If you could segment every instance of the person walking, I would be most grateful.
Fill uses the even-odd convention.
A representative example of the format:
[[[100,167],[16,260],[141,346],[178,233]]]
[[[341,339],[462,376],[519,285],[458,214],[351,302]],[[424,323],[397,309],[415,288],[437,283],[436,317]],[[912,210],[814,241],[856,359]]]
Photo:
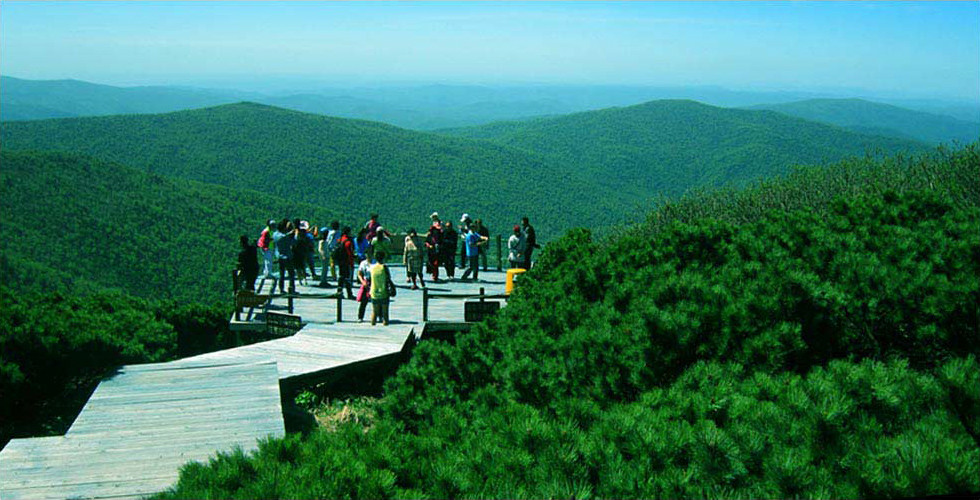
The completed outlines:
[[[453,229],[453,225],[451,221],[446,221],[444,227],[440,245],[440,262],[444,265],[447,279],[452,280],[455,276],[455,257],[458,244],[458,233]]]
[[[485,243],[488,238],[482,236],[477,233],[474,227],[471,227],[464,240],[464,244],[468,260],[469,266],[460,279],[465,281],[472,271],[473,274],[473,280],[478,281],[479,267],[479,246]]]
[[[355,299],[352,289],[352,275],[354,263],[354,257],[353,242],[350,236],[351,227],[345,226],[342,230],[338,246],[332,254],[339,268],[338,285],[338,293],[342,293],[346,289],[347,298],[353,300]]]
[[[534,229],[531,225],[527,216],[522,218],[522,225],[525,241],[524,264],[524,269],[529,270],[531,269],[531,259],[534,249],[541,247],[536,242],[536,234]]]
[[[376,261],[378,262],[371,267],[371,297],[373,308],[371,324],[372,326],[376,325],[377,320],[381,320],[384,326],[388,326],[389,322],[389,311],[390,299],[396,295],[396,289],[391,279],[390,273],[385,263],[387,255],[384,251],[380,251],[375,254]]]
[[[275,256],[274,241],[273,236],[276,230],[276,221],[269,219],[267,225],[263,230],[257,242],[258,249],[261,249],[263,258],[263,272],[262,270],[263,279],[267,279],[272,277],[273,269],[273,264]]]
[[[242,249],[238,255],[238,263],[237,267],[241,281],[242,286],[244,290],[254,291],[259,268],[257,257],[257,247],[249,242],[247,235],[240,235],[240,245]]]
[[[520,268],[524,263],[525,241],[520,225],[515,225],[513,228],[513,233],[508,240],[508,254],[509,268],[511,269]]]
[[[422,265],[423,261],[421,247],[421,241],[415,229],[411,228],[405,238],[405,248],[403,256],[403,263],[406,267],[407,276],[412,285],[412,290],[417,290],[416,278],[421,284],[422,288],[425,288]]]
[[[372,264],[366,255],[362,255],[360,263],[357,270],[357,277],[361,285],[356,299],[359,303],[358,312],[358,321],[363,323],[366,307],[370,301],[371,271]]]
[[[476,227],[477,233],[483,237],[488,240],[490,235],[489,230],[483,223],[482,219],[478,219],[474,222]],[[479,248],[479,252],[482,266],[484,271],[488,271],[487,258],[487,249],[488,245],[481,245]]]

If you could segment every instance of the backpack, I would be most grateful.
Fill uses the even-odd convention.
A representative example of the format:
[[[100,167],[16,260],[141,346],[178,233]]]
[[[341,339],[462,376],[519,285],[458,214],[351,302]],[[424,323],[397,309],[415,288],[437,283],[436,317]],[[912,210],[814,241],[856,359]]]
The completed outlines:
[[[330,254],[330,257],[335,264],[338,264],[346,262],[346,254],[343,244],[337,244]]]

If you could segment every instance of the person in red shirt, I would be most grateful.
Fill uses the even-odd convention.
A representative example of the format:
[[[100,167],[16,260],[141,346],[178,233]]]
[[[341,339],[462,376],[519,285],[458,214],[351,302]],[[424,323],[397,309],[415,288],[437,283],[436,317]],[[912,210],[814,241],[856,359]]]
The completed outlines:
[[[272,274],[273,264],[275,252],[274,253],[273,242],[272,232],[274,234],[277,222],[270,219],[267,224],[267,226],[262,232],[257,242],[257,246],[261,249],[264,261],[263,266],[263,279],[271,278]]]
[[[354,255],[354,245],[350,234],[351,230],[350,226],[346,226],[342,229],[342,233],[338,245],[335,262],[339,268],[338,289],[341,293],[346,289],[348,299],[354,300],[355,297],[352,291],[352,283],[353,267],[355,262]]]

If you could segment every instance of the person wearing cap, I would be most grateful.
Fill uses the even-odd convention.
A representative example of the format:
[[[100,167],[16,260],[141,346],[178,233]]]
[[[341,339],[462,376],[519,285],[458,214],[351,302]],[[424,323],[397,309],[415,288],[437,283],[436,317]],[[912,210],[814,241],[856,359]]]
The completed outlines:
[[[446,221],[444,225],[442,237],[440,245],[440,262],[444,265],[447,279],[454,279],[455,275],[455,256],[458,245],[458,234],[455,230],[451,221]]]
[[[403,256],[403,263],[405,266],[408,279],[412,284],[412,290],[418,290],[416,279],[420,282],[423,289],[426,286],[423,278],[421,240],[418,235],[416,229],[410,228],[405,238],[405,248]]]
[[[274,242],[273,238],[276,228],[276,221],[272,219],[267,221],[267,225],[263,230],[257,242],[257,246],[261,249],[263,257],[263,279],[267,279],[272,277],[273,260],[275,256],[274,251]]]
[[[508,240],[508,260],[510,265],[510,269],[520,268],[523,266],[524,262],[525,240],[520,225],[514,225],[513,229],[513,233]]]

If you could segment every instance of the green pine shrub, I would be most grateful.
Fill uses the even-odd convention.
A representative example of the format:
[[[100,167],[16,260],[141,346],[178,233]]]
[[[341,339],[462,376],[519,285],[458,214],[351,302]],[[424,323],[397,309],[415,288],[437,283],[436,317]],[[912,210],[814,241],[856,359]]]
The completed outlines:
[[[923,160],[937,163],[922,171],[943,172],[936,182],[920,185],[921,171],[860,166],[878,175],[857,193],[833,191],[813,206],[750,208],[736,216],[650,218],[660,222],[597,243],[586,230],[575,230],[544,248],[540,260],[498,315],[457,337],[455,346],[437,342],[420,343],[411,359],[387,384],[370,429],[352,422],[333,430],[266,442],[255,455],[220,454],[208,465],[187,465],[178,484],[161,498],[343,497],[407,498],[673,498],[906,497],[980,491],[980,364],[980,197],[965,194],[959,180],[980,177],[975,146],[949,156]]]

